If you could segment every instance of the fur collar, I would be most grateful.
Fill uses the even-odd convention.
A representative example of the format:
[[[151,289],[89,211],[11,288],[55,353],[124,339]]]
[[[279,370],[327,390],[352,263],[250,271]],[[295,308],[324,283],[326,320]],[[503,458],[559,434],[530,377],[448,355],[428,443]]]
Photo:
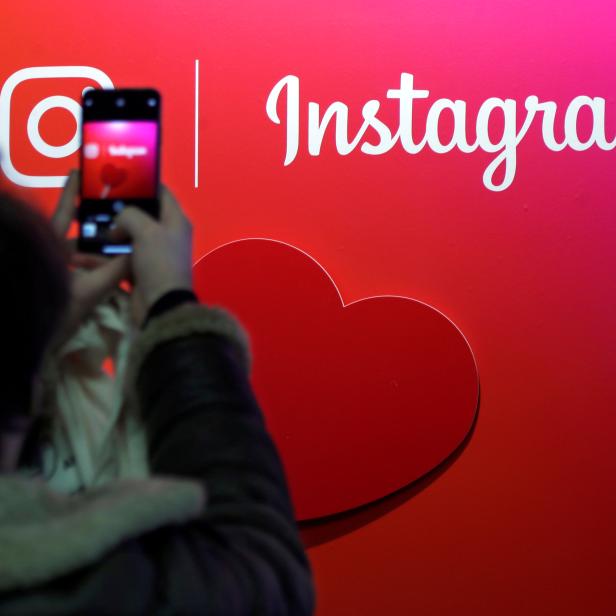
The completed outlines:
[[[43,583],[94,562],[127,539],[168,524],[181,523],[194,518],[203,512],[205,497],[204,487],[196,481],[158,477],[147,479],[125,479],[72,495],[60,494],[49,489],[41,479],[25,477],[19,473],[0,476],[0,592],[26,588]]]

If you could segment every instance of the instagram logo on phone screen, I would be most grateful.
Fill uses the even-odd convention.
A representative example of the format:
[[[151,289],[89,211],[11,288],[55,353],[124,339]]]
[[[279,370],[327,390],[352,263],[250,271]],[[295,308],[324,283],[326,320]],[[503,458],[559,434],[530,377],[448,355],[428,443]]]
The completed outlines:
[[[157,191],[157,175],[156,160],[158,137],[158,122],[145,120],[106,120],[85,122],[83,129],[84,138],[83,157],[82,194],[84,198],[103,199],[153,197]]]
[[[42,188],[63,186],[67,167],[78,167],[78,152],[81,140],[81,98],[84,90],[90,88],[114,88],[111,79],[100,69],[87,66],[45,66],[25,68],[17,71],[7,78],[0,91],[0,165],[7,178],[19,186]]]

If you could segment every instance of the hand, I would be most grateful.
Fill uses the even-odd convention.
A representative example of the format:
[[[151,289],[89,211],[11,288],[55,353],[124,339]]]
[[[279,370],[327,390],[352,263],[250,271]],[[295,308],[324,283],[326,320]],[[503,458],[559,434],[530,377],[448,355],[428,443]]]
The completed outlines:
[[[65,242],[69,263],[73,268],[71,278],[71,295],[68,312],[59,332],[54,339],[53,346],[57,349],[75,332],[83,321],[106,295],[116,288],[121,281],[128,277],[130,270],[128,256],[120,256],[110,259],[100,256],[76,252],[76,242],[66,239],[66,234],[75,216],[80,179],[79,171],[72,170],[51,220],[52,227],[57,236]]]
[[[161,207],[160,220],[156,220],[145,212],[133,206],[128,206],[116,217],[114,227],[109,236],[115,240],[130,238],[133,244],[133,252],[131,258],[131,266],[135,284],[133,291],[133,313],[138,323],[142,322],[151,306],[168,291],[175,289],[193,290],[192,271],[192,225],[169,190],[163,186],[161,197]]]

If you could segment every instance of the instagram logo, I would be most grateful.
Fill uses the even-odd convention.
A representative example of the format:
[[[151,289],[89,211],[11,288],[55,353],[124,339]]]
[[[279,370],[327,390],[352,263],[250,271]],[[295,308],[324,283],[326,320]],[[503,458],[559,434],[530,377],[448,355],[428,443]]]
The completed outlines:
[[[20,186],[38,188],[62,187],[67,176],[59,173],[66,170],[66,158],[75,154],[80,145],[81,109],[79,101],[84,90],[94,87],[109,89],[114,87],[110,78],[100,69],[87,66],[44,66],[24,68],[13,73],[5,82],[0,91],[0,166],[9,180]],[[55,126],[45,129],[45,117],[52,114],[60,121],[54,122]],[[66,129],[63,134],[53,133],[57,126]],[[63,93],[57,93],[60,86]]]

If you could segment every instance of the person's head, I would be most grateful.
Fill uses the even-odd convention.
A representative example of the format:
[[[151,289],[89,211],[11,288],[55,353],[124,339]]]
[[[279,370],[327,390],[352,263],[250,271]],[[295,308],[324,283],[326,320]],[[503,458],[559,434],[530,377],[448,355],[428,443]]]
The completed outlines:
[[[68,274],[64,255],[60,241],[54,234],[49,223],[40,213],[6,193],[0,193],[0,335],[3,342],[0,363],[0,435],[19,430],[27,421],[31,408],[33,382],[38,372],[44,352],[68,304],[69,292]]]

